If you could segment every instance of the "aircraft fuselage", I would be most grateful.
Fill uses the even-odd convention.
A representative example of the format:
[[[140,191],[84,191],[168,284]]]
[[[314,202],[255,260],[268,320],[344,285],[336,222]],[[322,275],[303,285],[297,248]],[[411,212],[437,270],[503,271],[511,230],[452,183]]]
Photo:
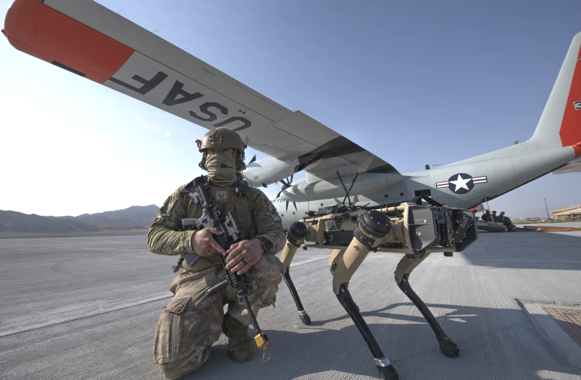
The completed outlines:
[[[461,208],[471,208],[487,200],[491,200],[550,172],[574,159],[576,153],[569,147],[529,152],[526,142],[469,159],[434,169],[403,174],[407,179],[368,194],[350,195],[351,201],[357,205],[374,206],[406,202],[417,196],[429,196],[443,205]],[[305,202],[295,202],[297,209],[293,206],[292,186],[284,192],[275,202],[276,207],[283,220],[285,228],[292,222],[304,217],[307,211],[316,211],[321,207],[329,206],[343,202],[344,196]]]

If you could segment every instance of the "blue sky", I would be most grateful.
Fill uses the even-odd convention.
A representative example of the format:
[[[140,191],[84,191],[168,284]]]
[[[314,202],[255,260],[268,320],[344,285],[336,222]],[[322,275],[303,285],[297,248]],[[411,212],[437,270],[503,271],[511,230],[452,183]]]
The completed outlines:
[[[259,0],[195,0],[155,1],[99,0],[101,4],[162,37],[291,110],[300,110],[394,165],[401,173],[423,170],[425,164],[444,165],[526,140],[532,135],[573,36],[581,30],[581,8],[576,0],[532,1],[386,1],[301,0],[285,1]],[[43,215],[76,215],[120,209],[135,205],[161,204],[176,187],[200,174],[198,153],[193,142],[207,130],[19,52],[0,37],[1,151],[0,209]],[[546,217],[545,199],[549,210],[580,204],[581,173],[562,175],[550,174],[489,202],[492,209],[503,210],[513,217]],[[271,197],[279,191],[274,184],[264,191]],[[3,13],[12,2],[0,0]]]

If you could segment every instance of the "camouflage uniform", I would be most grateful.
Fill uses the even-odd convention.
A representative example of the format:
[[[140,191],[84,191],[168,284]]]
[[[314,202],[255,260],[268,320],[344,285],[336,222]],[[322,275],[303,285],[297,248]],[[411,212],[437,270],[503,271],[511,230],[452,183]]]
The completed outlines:
[[[505,212],[501,212],[499,216],[500,221],[506,226],[509,231],[514,231],[516,228],[516,226],[514,225],[509,217],[505,216]]]
[[[487,210],[482,216],[481,218],[483,221],[490,222],[492,221],[492,217],[491,216],[490,211]]]
[[[175,295],[173,299],[164,309],[157,325],[154,346],[154,359],[167,378],[174,379],[196,370],[209,358],[211,345],[219,339],[223,323],[227,326],[230,320],[248,327],[251,323],[243,304],[236,298],[235,289],[229,286],[209,298],[205,291],[225,279],[225,274],[218,256],[202,258],[193,268],[189,268],[184,260],[185,270],[171,282],[170,291]],[[233,188],[226,188],[206,185],[214,202],[225,216],[230,211],[234,212],[243,231],[244,239],[253,239],[259,236],[267,238],[274,244],[271,252],[265,253],[262,257],[246,274],[247,280],[259,287],[248,298],[256,315],[259,309],[273,304],[285,267],[274,254],[282,249],[286,240],[282,226],[282,222],[274,206],[260,190],[242,186],[248,194],[240,197]],[[180,231],[182,218],[198,218],[202,213],[202,207],[193,203],[191,198],[179,192],[187,185],[182,185],[164,202],[148,233],[148,248],[158,254],[175,255],[193,252],[192,237],[195,231]],[[224,317],[224,305],[228,305],[228,311]]]

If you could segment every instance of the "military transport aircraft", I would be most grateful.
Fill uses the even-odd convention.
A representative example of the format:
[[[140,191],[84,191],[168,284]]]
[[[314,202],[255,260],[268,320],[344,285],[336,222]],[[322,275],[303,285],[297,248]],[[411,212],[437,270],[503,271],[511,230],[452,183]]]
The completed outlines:
[[[574,37],[541,118],[533,135],[528,141],[451,164],[418,172],[400,173],[392,165],[301,112],[289,110],[159,37],[93,1],[85,0],[16,0],[7,14],[3,32],[15,48],[206,128],[226,127],[238,131],[247,145],[270,156],[248,164],[243,176],[254,186],[264,186],[280,181],[285,184],[276,202],[279,212],[284,216],[285,224],[304,216],[305,211],[341,202],[349,191],[349,199],[360,205],[388,205],[408,201],[418,195],[430,196],[439,203],[462,208],[469,208],[497,197],[550,172],[561,173],[581,171],[581,33]],[[293,174],[306,171],[305,177],[291,183]]]

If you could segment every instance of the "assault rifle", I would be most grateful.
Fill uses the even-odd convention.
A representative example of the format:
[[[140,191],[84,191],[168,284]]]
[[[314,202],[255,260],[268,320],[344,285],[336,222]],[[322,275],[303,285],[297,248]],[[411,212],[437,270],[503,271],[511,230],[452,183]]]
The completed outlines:
[[[220,235],[213,235],[213,237],[226,252],[232,244],[242,239],[242,231],[238,222],[233,212],[229,212],[225,217],[223,223],[221,220],[222,213],[218,207],[212,203],[211,198],[204,185],[205,181],[204,177],[197,177],[181,191],[182,194],[186,194],[192,198],[195,204],[201,205],[203,209],[202,215],[198,218],[186,218],[182,219],[182,228],[199,230],[212,227],[224,233]],[[269,340],[266,334],[259,327],[256,317],[253,312],[247,296],[258,289],[258,287],[247,282],[244,275],[239,275],[226,268],[226,257],[220,254],[218,254],[226,275],[226,280],[209,289],[206,293],[210,297],[229,285],[236,289],[237,295],[243,302],[247,310],[256,334],[254,338],[257,347],[266,351]],[[194,253],[186,253],[183,258],[191,268],[202,258]]]

